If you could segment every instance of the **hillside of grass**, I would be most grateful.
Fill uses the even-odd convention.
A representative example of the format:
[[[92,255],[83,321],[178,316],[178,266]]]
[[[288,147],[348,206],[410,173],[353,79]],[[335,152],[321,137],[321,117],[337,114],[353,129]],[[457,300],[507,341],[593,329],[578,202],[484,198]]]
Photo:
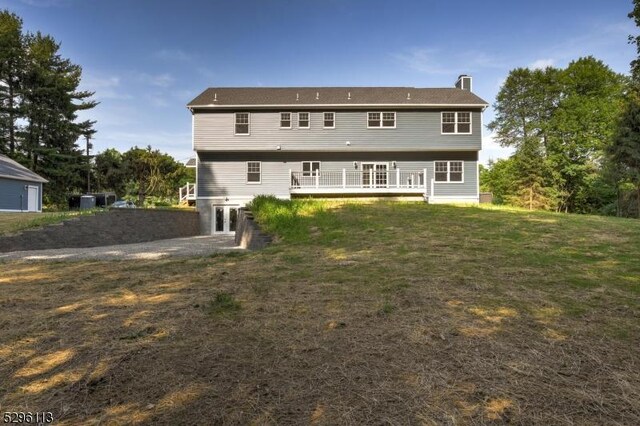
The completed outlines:
[[[323,424],[640,424],[640,371],[637,366],[640,338],[640,220],[474,207],[435,206],[422,203],[346,203],[258,198],[252,207],[261,227],[277,236],[274,244],[263,251],[155,261],[4,263],[0,269],[0,326],[0,405],[7,410],[53,411],[58,423]]]

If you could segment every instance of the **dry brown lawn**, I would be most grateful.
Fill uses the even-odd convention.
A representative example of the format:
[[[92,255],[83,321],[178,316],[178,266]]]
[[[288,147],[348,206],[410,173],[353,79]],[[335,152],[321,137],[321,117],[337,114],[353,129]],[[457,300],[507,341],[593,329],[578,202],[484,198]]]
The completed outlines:
[[[287,219],[277,244],[261,252],[177,260],[101,262],[0,263],[0,411],[52,411],[58,424],[492,424],[640,424],[640,221],[607,218],[406,204],[345,205],[331,209],[312,202]],[[279,229],[277,217],[270,228]]]

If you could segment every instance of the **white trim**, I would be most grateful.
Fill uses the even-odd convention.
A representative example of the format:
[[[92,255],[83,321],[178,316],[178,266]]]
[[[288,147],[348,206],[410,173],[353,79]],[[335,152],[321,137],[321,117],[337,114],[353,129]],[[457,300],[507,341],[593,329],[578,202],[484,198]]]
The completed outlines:
[[[445,136],[450,135],[473,135],[473,111],[441,111],[440,134]],[[455,132],[442,132],[443,118],[443,113],[455,113],[454,120],[454,126]],[[469,132],[458,132],[458,123],[459,125],[458,116],[459,113],[469,113]],[[447,123],[450,124],[452,123]],[[467,123],[462,123],[465,124]]]
[[[261,161],[246,161],[245,174],[245,183],[251,185],[256,185],[261,184],[261,180],[262,170]],[[258,163],[260,167],[260,171],[259,172],[260,176],[260,180],[257,182],[250,182],[248,179],[249,169],[248,167],[249,163]],[[251,173],[255,173],[257,172],[253,172]]]
[[[234,129],[234,136],[250,136],[251,134],[251,114],[250,112],[234,112],[234,125],[233,123]],[[247,114],[248,120],[248,133],[236,133],[237,118],[237,114],[244,114],[246,113]]]
[[[392,129],[396,129],[397,121],[397,115],[395,111],[368,111],[366,115],[366,119],[367,129],[379,130]],[[383,126],[383,120],[384,122],[383,115],[385,113],[393,113],[394,115],[394,125],[391,127],[387,126],[387,127]],[[380,126],[374,127],[369,126],[369,114],[371,114],[374,113],[380,114],[380,117],[379,122]]]
[[[371,188],[367,187],[361,188],[344,188],[335,187],[331,188],[290,188],[290,194],[365,194],[374,193],[378,194],[383,193],[399,193],[424,194],[424,188],[406,188],[384,187],[375,187]]]
[[[225,220],[226,218],[228,227],[230,227],[230,213],[231,209],[236,209],[236,230],[238,223],[238,211],[242,206],[237,202],[235,203],[222,204],[214,203],[211,204],[211,235],[234,235],[236,231],[230,231],[232,230],[225,231],[224,229],[221,231],[215,231],[216,226],[216,213],[215,209],[219,207],[223,209],[223,229],[225,226]]]
[[[300,129],[307,130],[311,128],[311,114],[310,112],[300,111],[302,112],[297,112],[297,119],[298,117],[297,125],[298,129]],[[301,127],[300,124],[300,114],[302,113],[307,114],[307,121],[308,125],[305,127]]]
[[[336,127],[336,113],[334,112],[329,111],[325,112],[322,112],[322,119],[323,129],[335,129]],[[325,114],[333,114],[333,126],[325,126]]]
[[[202,108],[233,109],[252,109],[267,108],[271,109],[276,108],[280,109],[284,107],[289,108],[324,108],[329,107],[337,109],[342,108],[350,109],[354,107],[383,107],[387,108],[391,107],[396,109],[403,108],[430,107],[428,108],[485,108],[489,106],[489,103],[466,104],[430,104],[422,103],[408,104],[386,103],[376,104],[371,103],[367,104],[260,104],[256,105],[246,104],[237,104],[223,105],[219,104],[195,105],[189,105],[186,107],[195,109]]]
[[[280,120],[279,118],[280,129],[285,129],[287,130],[292,129],[293,123],[293,113],[291,112],[280,112]],[[289,126],[287,127],[283,127],[282,124],[282,114],[289,114]]]
[[[464,171],[465,167],[465,160],[434,160],[433,163],[434,176],[434,180],[435,184],[463,184],[465,175]],[[451,168],[451,164],[449,164],[454,162],[460,162],[462,166],[461,169],[462,177],[461,175],[462,181],[450,181]],[[440,181],[436,180],[436,173],[444,173],[442,172],[436,172],[436,163],[447,163],[447,181]]]
[[[196,150],[195,149],[195,114],[192,114],[192,139],[192,151]],[[235,124],[234,126],[234,131],[235,129]]]
[[[471,203],[475,204],[479,203],[478,197],[472,196],[429,196],[429,204],[450,204],[463,203],[461,204]]]
[[[27,193],[27,207],[26,212],[32,212],[30,213],[41,212],[42,210],[41,202],[42,198],[42,195],[40,189],[40,187],[36,185],[26,185]],[[35,202],[36,202],[35,210],[29,210],[29,189],[35,189],[36,191],[36,198]]]
[[[9,212],[26,213],[37,213],[42,211],[31,212],[27,210],[15,209],[0,209],[0,212]]]

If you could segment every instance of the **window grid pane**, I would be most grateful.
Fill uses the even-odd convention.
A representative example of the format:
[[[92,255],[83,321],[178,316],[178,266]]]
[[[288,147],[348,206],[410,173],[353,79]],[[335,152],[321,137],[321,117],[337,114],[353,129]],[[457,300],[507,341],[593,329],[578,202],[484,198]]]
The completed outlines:
[[[301,128],[308,128],[309,126],[309,113],[305,112],[300,112],[302,113],[298,113],[298,126]]]
[[[383,123],[383,127],[394,127],[395,125],[395,113],[391,112],[387,113],[383,113],[382,116]]]
[[[450,163],[450,168],[451,172],[462,172],[462,162],[458,161],[453,161],[451,162]]]
[[[334,113],[330,112],[328,113],[324,113],[324,127],[334,127]]]
[[[455,123],[455,113],[450,112],[446,112],[442,114],[442,122],[445,123]]]
[[[458,122],[461,123],[470,123],[470,113],[466,112],[461,112],[459,113],[458,114]]]
[[[439,162],[435,162],[435,171],[438,172],[447,172],[447,162],[445,161],[437,161]]]

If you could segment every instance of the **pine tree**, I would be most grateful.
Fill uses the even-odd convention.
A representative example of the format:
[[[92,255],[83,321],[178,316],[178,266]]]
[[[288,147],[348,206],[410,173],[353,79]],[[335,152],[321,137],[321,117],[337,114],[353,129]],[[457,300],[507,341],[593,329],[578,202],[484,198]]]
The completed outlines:
[[[30,65],[25,74],[23,89],[24,103],[24,115],[27,123],[23,136],[23,148],[30,168],[50,180],[45,193],[48,202],[63,203],[67,192],[83,188],[88,164],[82,150],[76,143],[81,136],[93,133],[93,121],[76,122],[78,111],[94,107],[98,103],[86,100],[94,93],[77,90],[80,83],[81,67],[59,56],[59,44],[51,37],[37,33],[26,37],[27,58]]]
[[[22,20],[16,15],[5,10],[0,12],[0,152],[15,157],[17,148],[16,131],[16,121],[19,117],[21,112],[21,104],[20,95],[23,72],[25,66],[22,29]]]

